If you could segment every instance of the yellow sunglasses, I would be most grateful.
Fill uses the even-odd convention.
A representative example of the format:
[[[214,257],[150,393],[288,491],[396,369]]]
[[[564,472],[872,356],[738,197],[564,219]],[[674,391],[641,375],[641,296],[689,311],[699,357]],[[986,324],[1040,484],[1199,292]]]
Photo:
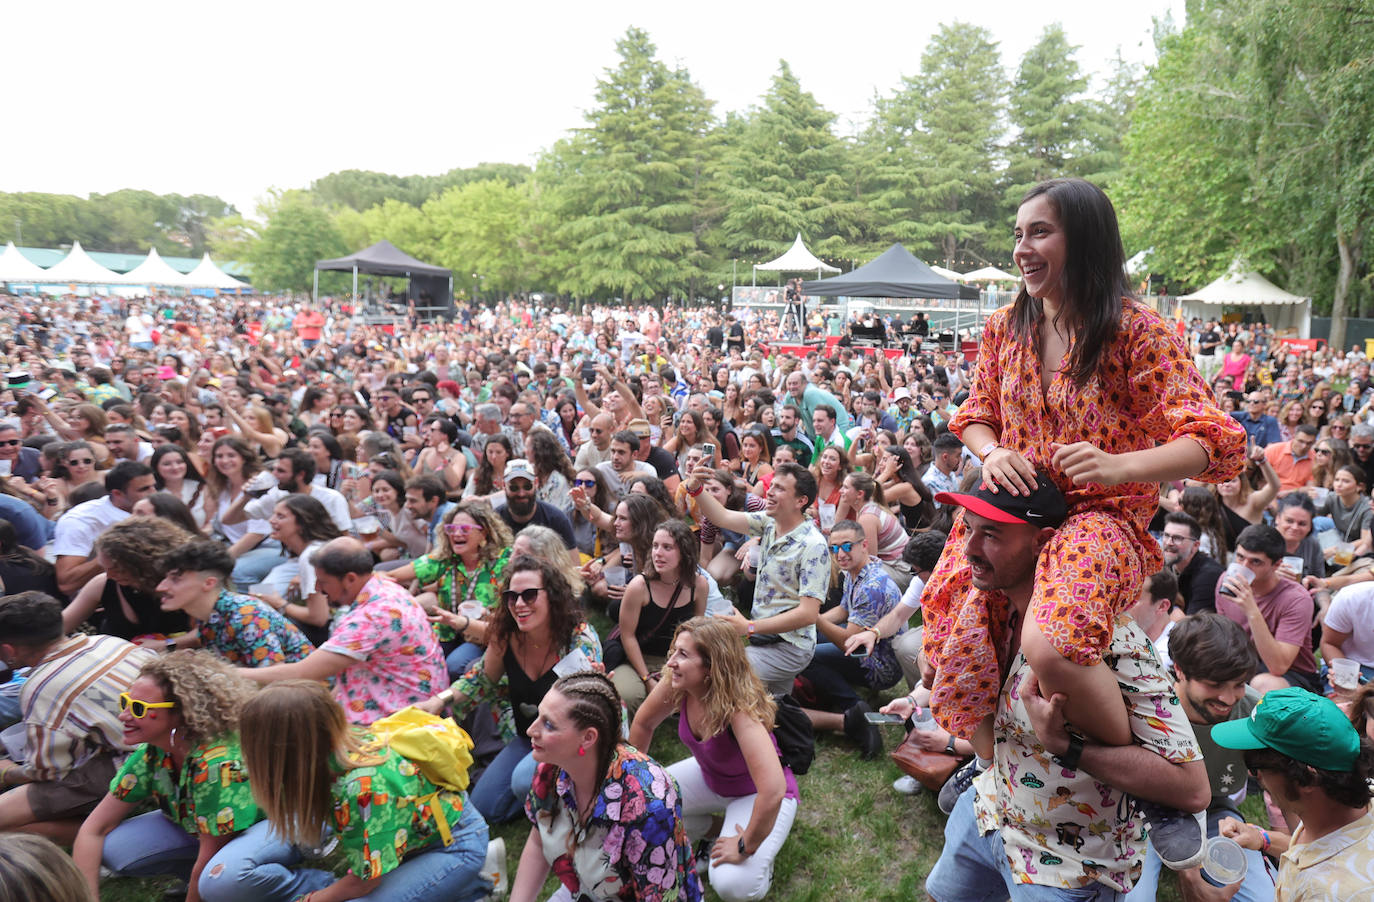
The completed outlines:
[[[146,715],[149,709],[160,708],[176,708],[176,702],[148,702],[133,698],[126,692],[119,695],[119,706],[121,711],[127,710],[135,719],[141,719]]]

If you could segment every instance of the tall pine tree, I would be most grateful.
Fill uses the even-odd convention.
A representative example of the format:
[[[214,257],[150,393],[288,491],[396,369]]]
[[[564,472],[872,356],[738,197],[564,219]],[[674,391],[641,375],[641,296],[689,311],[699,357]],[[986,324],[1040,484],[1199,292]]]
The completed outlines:
[[[1017,134],[1007,148],[1006,199],[1014,206],[1027,189],[1048,178],[1077,175],[1091,177],[1092,173],[1084,171],[1084,159],[1091,151],[1085,135],[1093,111],[1084,98],[1087,81],[1074,57],[1077,47],[1070,44],[1061,25],[1055,23],[1047,27],[1039,39],[1022,58],[1009,93],[1008,112]]]

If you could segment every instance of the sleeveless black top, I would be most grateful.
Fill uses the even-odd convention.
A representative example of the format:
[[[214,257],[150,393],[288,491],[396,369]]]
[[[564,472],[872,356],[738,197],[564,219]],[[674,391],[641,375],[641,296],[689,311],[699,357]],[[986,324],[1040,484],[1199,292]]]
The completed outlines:
[[[99,626],[100,633],[130,640],[137,636],[156,634],[168,635],[185,632],[190,628],[189,617],[182,611],[162,611],[158,595],[126,586],[121,586],[111,579],[107,578],[101,598],[103,613]],[[134,613],[135,621],[126,617],[120,595]]]
[[[537,708],[542,699],[557,680],[557,676],[552,667],[545,673],[535,679],[531,679],[520,666],[512,645],[508,643],[503,659],[508,685],[508,694],[518,736],[524,736],[537,717]]]

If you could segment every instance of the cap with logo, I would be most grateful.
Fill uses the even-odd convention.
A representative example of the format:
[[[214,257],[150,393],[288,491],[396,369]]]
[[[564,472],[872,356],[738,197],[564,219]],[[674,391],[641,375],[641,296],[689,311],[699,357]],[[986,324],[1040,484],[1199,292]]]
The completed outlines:
[[[1039,473],[1033,492],[1028,495],[1014,495],[1004,487],[995,493],[982,485],[974,494],[943,492],[935,494],[935,500],[941,503],[958,505],[975,514],[1000,523],[1049,527],[1061,526],[1068,514],[1066,501],[1061,491],[1045,474]]]
[[[1296,686],[1267,692],[1248,717],[1212,726],[1212,738],[1220,747],[1241,750],[1268,748],[1315,768],[1336,772],[1351,772],[1360,751],[1360,735],[1349,719],[1332,700]]]
[[[508,482],[515,478],[525,478],[533,482],[535,478],[534,468],[527,459],[517,458],[509,461],[506,465],[504,473],[504,479]]]

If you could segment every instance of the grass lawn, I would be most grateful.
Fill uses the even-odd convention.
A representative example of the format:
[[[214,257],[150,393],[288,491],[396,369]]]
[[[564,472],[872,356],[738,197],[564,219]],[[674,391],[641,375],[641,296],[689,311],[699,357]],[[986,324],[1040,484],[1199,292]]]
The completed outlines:
[[[899,795],[890,786],[901,773],[885,754],[873,761],[861,761],[855,747],[839,733],[818,736],[816,758],[809,773],[799,779],[801,802],[792,833],[777,861],[770,898],[790,902],[827,902],[846,899],[900,902],[925,898],[923,881],[942,851],[945,818],[939,811],[933,794]],[[102,882],[100,898],[106,902],[158,902],[172,880],[117,878]],[[668,765],[687,756],[676,735],[675,721],[670,719],[658,728],[650,752],[657,760]],[[516,866],[530,829],[527,821],[494,826],[491,836],[505,838],[509,871]],[[1175,878],[1166,869],[1160,882],[1158,899],[1175,902],[1180,899]],[[1267,823],[1258,796],[1252,796],[1241,809],[1249,821]],[[888,752],[900,741],[900,728],[886,727],[882,731]],[[593,612],[591,620],[603,638],[611,632],[605,617]],[[540,898],[545,898],[557,888],[550,877]],[[343,861],[337,854],[327,862],[342,871]],[[717,899],[707,886],[707,899]],[[884,693],[884,700],[900,693]]]

